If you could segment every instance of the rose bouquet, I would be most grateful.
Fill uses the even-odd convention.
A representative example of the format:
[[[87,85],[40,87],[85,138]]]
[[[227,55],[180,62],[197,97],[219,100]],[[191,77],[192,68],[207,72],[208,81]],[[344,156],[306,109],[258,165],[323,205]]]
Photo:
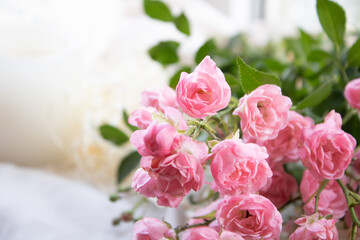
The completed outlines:
[[[130,170],[140,165],[132,177],[131,189],[149,199],[154,198],[159,206],[177,208],[189,195],[191,204],[200,207],[187,222],[179,226],[171,226],[165,219],[135,218],[134,211],[124,213],[115,221],[134,221],[133,239],[219,239],[223,240],[238,239],[278,239],[282,236],[292,239],[339,239],[339,228],[348,232],[349,239],[358,239],[357,229],[360,225],[358,215],[360,208],[359,184],[360,176],[360,151],[356,151],[360,128],[359,114],[360,108],[360,79],[356,79],[360,74],[360,40],[348,50],[344,42],[345,14],[340,6],[329,0],[317,0],[317,10],[321,25],[334,46],[330,52],[320,49],[316,40],[302,30],[299,42],[288,40],[304,49],[303,56],[298,60],[288,57],[289,64],[271,64],[282,77],[260,71],[245,63],[236,51],[224,57],[224,52],[228,53],[231,48],[222,49],[215,46],[208,47],[215,42],[209,41],[197,52],[195,60],[198,64],[192,71],[184,66],[170,81],[170,86],[145,90],[142,95],[140,108],[128,116],[124,112],[124,118],[132,132],[130,140],[136,151],[123,160],[119,169],[119,181],[123,180]],[[173,18],[169,9],[161,1],[145,0],[144,7],[149,16],[165,21],[164,14],[157,18],[151,10],[155,6],[165,9],[178,29],[186,34],[190,33],[185,14]],[[116,143],[128,140],[121,130],[104,125],[100,129],[102,136]],[[149,51],[150,55],[163,64],[170,64],[169,58],[156,58],[161,50],[157,45]],[[283,211],[301,209],[296,219],[289,219]],[[112,196],[112,200],[118,199],[124,189],[120,189],[118,193]],[[252,60],[254,66],[263,60]]]

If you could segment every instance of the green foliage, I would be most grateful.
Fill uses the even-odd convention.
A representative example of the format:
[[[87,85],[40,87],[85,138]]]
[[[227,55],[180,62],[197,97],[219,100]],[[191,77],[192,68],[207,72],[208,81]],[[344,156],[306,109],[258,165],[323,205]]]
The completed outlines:
[[[348,53],[347,60],[349,66],[360,66],[360,39],[358,39],[353,45],[350,49]]]
[[[117,183],[120,184],[131,172],[133,170],[138,167],[141,157],[141,156],[137,151],[133,151],[123,159],[122,160],[119,166],[117,174]]]
[[[342,45],[344,41],[345,28],[346,22],[346,18],[345,13],[341,6],[336,3],[332,1],[326,0],[317,0],[317,13],[322,27],[325,32],[329,38],[337,47],[339,49]]]
[[[170,10],[166,4],[161,1],[155,0],[144,0],[143,4],[145,12],[149,17],[162,21],[168,22],[172,22],[174,19]]]
[[[242,88],[245,93],[248,93],[252,91],[258,87],[265,84],[274,84],[280,86],[281,86],[281,82],[279,78],[277,76],[267,73],[262,72],[255,69],[246,64],[239,56],[237,59],[240,75],[240,80]]]
[[[333,83],[332,81],[328,81],[311,93],[296,106],[296,109],[302,109],[310,107],[315,106],[320,103],[328,97],[331,93]]]
[[[212,56],[211,55],[213,54],[217,47],[216,46],[215,41],[214,39],[210,39],[204,43],[198,50],[196,53],[195,58],[195,63],[198,64],[208,55]]]
[[[188,66],[183,66],[185,67],[181,67],[170,79],[169,82],[169,86],[174,89],[176,89],[176,87],[180,79],[180,76],[182,72],[186,72],[189,73],[191,72],[191,68]]]
[[[119,146],[125,143],[129,140],[128,136],[119,129],[115,127],[108,124],[104,124],[99,127],[99,129],[100,133],[103,138],[109,141],[118,146]]]
[[[126,110],[123,110],[122,114],[123,120],[126,126],[132,131],[134,131],[138,129],[137,127],[133,126],[130,124],[129,124],[128,120],[129,116]]]
[[[175,25],[178,30],[186,35],[190,36],[190,25],[188,20],[184,13],[181,13],[179,16],[174,19],[174,23]]]
[[[148,52],[151,58],[156,61],[160,63],[164,66],[178,62],[177,48],[181,45],[177,42],[173,41],[163,41],[148,50]]]

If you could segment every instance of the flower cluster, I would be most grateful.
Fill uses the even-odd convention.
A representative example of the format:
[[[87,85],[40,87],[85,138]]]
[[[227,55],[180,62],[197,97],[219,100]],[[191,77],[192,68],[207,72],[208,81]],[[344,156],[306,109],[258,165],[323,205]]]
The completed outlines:
[[[231,91],[222,72],[208,56],[190,73],[182,73],[175,92],[167,86],[160,89],[148,89],[142,94],[141,108],[133,112],[128,123],[141,128],[133,133],[130,140],[141,156],[141,166],[134,175],[132,185],[133,189],[148,198],[156,197],[158,205],[170,207],[177,207],[190,190],[199,191],[204,183],[204,171],[209,167],[213,181],[210,185],[213,190],[219,194],[219,198],[207,207],[196,212],[195,217],[184,226],[173,229],[166,223],[155,219],[144,218],[136,222],[134,229],[134,239],[208,239],[231,240],[280,239],[283,220],[280,210],[288,204],[302,199],[305,215],[294,222],[300,226],[291,234],[290,239],[338,239],[338,233],[334,223],[343,217],[348,209],[348,202],[343,192],[344,184],[350,184],[350,180],[344,174],[352,160],[357,142],[352,136],[341,129],[342,121],[341,115],[333,111],[329,112],[323,123],[315,124],[311,118],[291,110],[292,102],[289,97],[283,96],[280,87],[270,84],[265,84],[246,94],[237,103],[236,99],[231,99]],[[360,102],[360,83],[358,79],[348,84],[345,95],[352,107],[359,108]],[[300,188],[294,176],[285,171],[288,163],[302,165],[306,168],[301,179]],[[228,128],[229,122],[240,119],[241,139],[238,133],[232,133]],[[198,140],[201,132],[205,134],[208,141],[202,142]]]

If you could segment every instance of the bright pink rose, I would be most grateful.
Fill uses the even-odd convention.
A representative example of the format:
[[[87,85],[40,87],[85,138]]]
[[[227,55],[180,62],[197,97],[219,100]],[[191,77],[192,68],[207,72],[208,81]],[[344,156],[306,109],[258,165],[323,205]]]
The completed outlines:
[[[163,111],[165,107],[171,107],[178,108],[178,104],[176,98],[176,94],[174,90],[169,87],[165,85],[161,88],[151,88],[147,89],[142,93],[141,98],[141,104],[146,107],[152,107],[158,110],[159,110]]]
[[[296,180],[292,175],[288,174],[284,171],[282,166],[278,166],[277,168],[272,169],[273,175],[269,182],[260,190],[260,194],[265,197],[269,199],[279,210],[283,205],[296,196],[298,190],[298,186]]]
[[[180,239],[183,240],[220,240],[219,233],[212,229],[213,228],[202,226],[204,227],[198,227],[190,228],[184,231],[181,235]]]
[[[280,130],[284,129],[288,123],[288,113],[292,103],[288,97],[282,95],[281,88],[275,85],[266,84],[259,87],[250,93],[245,95],[241,98],[238,106],[233,113],[235,115],[239,115],[241,122],[241,128],[246,141],[253,139],[260,141],[264,141],[269,139],[273,139],[277,137]]]
[[[171,152],[174,139],[179,135],[176,128],[169,124],[164,122],[158,123],[154,121],[150,125],[146,130],[138,130],[134,132],[131,136],[130,141],[137,149],[140,155],[145,156],[151,156],[160,157],[169,155]]]
[[[309,239],[318,240],[338,240],[338,233],[335,224],[336,221],[332,219],[328,220],[325,218],[320,218],[319,214],[315,213],[314,215],[302,217],[296,220],[295,223],[299,225],[299,226],[293,234],[291,234],[289,240],[311,240]]]
[[[144,156],[141,160],[141,166],[146,172],[146,174],[139,169],[133,180],[133,188],[138,192],[148,197],[157,197],[158,199],[157,203],[162,206],[177,207],[181,201],[183,197],[187,195],[191,190],[198,191],[202,187],[204,178],[204,171],[202,167],[203,159],[207,158],[208,149],[206,143],[197,142],[187,136],[179,135],[173,139],[172,144],[169,149],[169,154],[165,156]]]
[[[346,99],[350,105],[351,106],[354,108],[358,109],[360,112],[360,79],[355,79],[351,81],[346,85],[346,86],[344,94]]]
[[[157,111],[155,108],[151,107],[141,107],[141,108],[132,112],[128,120],[129,124],[130,124],[137,127],[141,129],[145,129],[150,125],[153,120],[153,113]]]
[[[288,118],[288,125],[284,129],[280,130],[277,137],[273,139],[262,142],[258,142],[256,143],[262,146],[265,146],[269,155],[269,159],[270,165],[276,163],[293,162],[299,160],[298,150],[298,146],[301,138],[302,132],[305,127],[309,127],[314,124],[312,119],[308,117],[304,117],[301,115],[293,111],[289,111]]]
[[[220,238],[220,240],[244,240],[244,238],[243,238],[238,234],[233,232],[227,231],[222,231]]]
[[[268,156],[265,148],[252,143],[244,143],[239,139],[228,139],[217,144],[212,150],[213,156],[214,156],[211,165],[211,170],[215,183],[217,186],[220,193],[227,195],[238,195],[244,193],[254,193],[256,192],[267,183],[268,179],[272,177],[272,172],[266,160]]]
[[[279,239],[282,227],[282,217],[274,205],[266,198],[260,195],[252,194],[247,195],[242,195],[229,197],[225,197],[225,200],[218,205],[216,216],[217,220],[224,230],[235,232],[247,240],[256,240],[260,239],[269,240]]]
[[[159,240],[163,238],[174,239],[175,239],[175,233],[173,229],[169,229],[167,225],[162,221],[154,218],[143,218],[135,223],[133,229],[133,240]]]
[[[318,206],[318,210],[323,216],[331,214],[334,219],[339,219],[343,217],[347,208],[347,203],[341,188],[335,180],[330,180],[327,184],[325,188],[321,193],[319,199]],[[302,180],[300,186],[300,190],[303,202],[306,202],[312,194],[318,190],[321,180],[315,178],[309,170],[306,170],[303,175]],[[306,214],[311,214],[314,212],[315,202],[315,197],[310,202],[305,205],[304,208]]]
[[[196,68],[193,73],[189,74],[185,72],[181,74],[179,82],[176,89],[177,100],[182,111],[188,115],[195,118],[204,118],[216,114],[216,112],[226,107],[230,101],[231,95],[231,90],[225,79],[224,75],[218,67],[217,69],[215,62],[207,55]]]
[[[326,118],[324,123],[315,125],[314,127],[306,128],[304,129],[302,137],[302,145],[299,149],[299,155],[305,167],[311,171],[314,176],[320,179],[338,179],[342,177],[346,168],[347,168],[351,161],[356,144],[356,140],[349,134],[340,129],[341,123],[341,116],[332,110]]]

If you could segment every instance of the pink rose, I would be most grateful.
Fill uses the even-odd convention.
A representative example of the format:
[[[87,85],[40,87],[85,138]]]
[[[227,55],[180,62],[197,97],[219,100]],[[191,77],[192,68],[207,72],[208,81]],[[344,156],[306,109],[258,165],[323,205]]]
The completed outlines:
[[[197,142],[188,136],[178,135],[172,142],[169,148],[169,154],[162,156],[144,156],[141,160],[141,166],[144,171],[138,170],[133,179],[133,188],[138,192],[148,197],[157,197],[158,199],[157,203],[162,206],[177,207],[181,201],[183,197],[187,195],[191,190],[198,191],[202,187],[204,178],[204,171],[202,167],[203,159],[207,158],[208,149],[206,143]]]
[[[132,112],[128,120],[129,124],[130,124],[137,127],[141,129],[145,129],[150,125],[153,120],[153,113],[157,111],[155,108],[151,107],[141,107],[141,108]]]
[[[239,115],[241,122],[241,129],[246,141],[253,139],[260,141],[264,141],[268,139],[273,139],[277,137],[280,130],[284,129],[288,123],[288,113],[292,103],[290,98],[282,95],[280,87],[273,85],[267,84],[259,87],[250,93],[245,95],[241,98],[238,106],[233,113],[235,115]]]
[[[292,175],[288,174],[284,171],[282,166],[272,169],[273,175],[269,182],[260,190],[260,194],[265,197],[269,199],[278,209],[280,208],[290,200],[296,196],[298,189],[297,183],[295,179]]]
[[[198,227],[190,228],[184,231],[181,235],[180,239],[183,240],[218,240],[220,239],[219,235],[220,234],[211,228],[203,226],[204,227]]]
[[[316,125],[312,127],[304,129],[302,139],[302,145],[299,149],[299,155],[305,167],[311,171],[314,176],[320,179],[338,179],[342,177],[346,168],[347,168],[351,161],[356,144],[356,140],[349,134],[340,129],[341,123],[341,116],[333,111],[331,111],[326,118],[324,123]]]
[[[193,73],[189,74],[185,72],[181,74],[179,82],[176,89],[177,100],[182,111],[188,115],[195,118],[204,118],[216,114],[216,112],[226,107],[230,101],[231,95],[231,90],[225,79],[224,75],[218,67],[217,69],[215,62],[207,55],[196,68]]]
[[[360,79],[355,79],[351,81],[346,85],[344,94],[346,99],[350,106],[359,110],[360,112]]]
[[[319,214],[315,213],[314,215],[302,217],[296,220],[295,223],[299,225],[299,226],[293,234],[291,234],[289,240],[298,240],[313,239],[334,240],[338,240],[338,233],[335,224],[336,221],[332,219],[328,220],[325,218],[320,218]]]
[[[272,172],[266,160],[268,156],[265,148],[252,143],[244,143],[239,139],[228,139],[219,143],[212,149],[213,157],[211,165],[211,170],[215,183],[217,186],[220,193],[226,195],[238,195],[242,193],[254,193],[256,192],[267,183],[268,179],[272,177]]]
[[[179,135],[177,131],[173,126],[168,123],[163,122],[159,123],[155,122],[152,122],[149,127],[145,130],[138,130],[134,132],[131,136],[130,141],[137,149],[140,155],[145,156],[153,156],[160,157],[169,155],[171,152],[174,139]]]
[[[174,90],[169,87],[165,85],[161,88],[151,88],[147,89],[142,93],[141,98],[141,104],[146,107],[152,107],[158,110],[159,110],[163,111],[165,107],[171,107],[178,108],[178,104],[176,98],[176,94]]]
[[[242,195],[229,197],[225,197],[225,200],[218,205],[216,216],[217,220],[224,230],[234,232],[248,240],[256,240],[260,239],[269,240],[279,239],[282,227],[282,217],[274,205],[266,198],[260,195],[252,194],[247,195]]]
[[[185,121],[181,112],[175,108],[171,107],[165,107],[164,110],[165,117],[167,122],[168,122],[177,129],[183,131],[187,130],[188,127]]]
[[[264,141],[264,142],[258,141],[257,144],[265,146],[269,155],[269,161],[271,165],[275,163],[293,162],[299,160],[298,150],[298,146],[301,138],[302,132],[305,127],[309,127],[314,124],[312,119],[308,117],[304,117],[301,115],[293,111],[289,111],[288,118],[288,125],[284,129],[280,130],[277,137],[273,139]]]
[[[236,233],[228,231],[222,231],[220,238],[220,240],[244,240],[244,238],[243,238],[239,235]]]
[[[334,219],[339,219],[343,217],[347,208],[347,204],[346,199],[343,193],[341,188],[335,180],[330,180],[327,184],[325,188],[321,193],[319,199],[318,206],[318,210],[323,216],[331,214]],[[306,170],[303,175],[302,180],[300,186],[300,190],[303,202],[306,202],[312,194],[318,190],[321,180],[315,178],[309,170]],[[315,197],[310,202],[305,205],[304,208],[306,214],[311,214],[314,212],[315,202]]]
[[[174,239],[176,237],[175,233],[173,229],[169,229],[167,225],[164,222],[154,218],[143,218],[135,223],[133,229],[133,240],[159,240],[163,238]]]
[[[155,197],[157,198],[157,203],[159,206],[176,207],[179,205],[183,198],[183,196],[173,196],[170,191],[166,192],[163,192],[158,186],[159,183],[158,178],[156,174],[148,175],[150,174],[141,168],[136,171],[136,172],[133,177],[133,181],[131,187],[137,192],[143,195],[148,198]]]

